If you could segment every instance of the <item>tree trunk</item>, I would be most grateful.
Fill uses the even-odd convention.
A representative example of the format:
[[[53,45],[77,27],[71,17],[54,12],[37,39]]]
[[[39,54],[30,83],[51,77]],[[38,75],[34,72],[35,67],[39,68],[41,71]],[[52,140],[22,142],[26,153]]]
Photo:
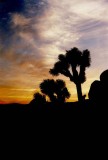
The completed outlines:
[[[82,97],[82,92],[81,83],[77,83],[76,86],[77,90],[78,100],[80,102],[82,102],[83,98]]]
[[[77,93],[78,97],[78,101],[81,102],[82,102],[83,97],[82,96],[82,91],[81,84],[79,78],[78,71],[76,70],[76,66],[74,64],[72,67],[71,65],[73,74],[74,82],[76,85]]]

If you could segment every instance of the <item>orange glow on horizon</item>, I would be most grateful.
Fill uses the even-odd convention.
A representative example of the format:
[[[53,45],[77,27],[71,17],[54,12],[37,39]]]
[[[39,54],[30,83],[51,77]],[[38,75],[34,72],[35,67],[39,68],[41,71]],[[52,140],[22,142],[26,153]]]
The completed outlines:
[[[18,87],[16,88],[10,87],[8,86],[4,87],[4,86],[0,88],[0,102],[1,104],[10,103],[15,103],[28,104],[33,98],[33,94],[36,92],[40,92],[39,87],[40,82],[41,81],[37,82],[36,86],[38,87],[34,89],[29,87],[29,88]],[[68,100],[67,98],[67,102],[73,102],[78,101],[76,87],[74,83],[70,82],[70,80],[62,75],[61,75],[57,77],[52,77],[53,78],[59,79],[63,79],[66,83],[66,85],[71,95],[71,96]],[[93,70],[92,72],[86,71],[88,77],[87,78],[86,82],[83,84],[82,85],[82,91],[83,95],[86,94],[86,99],[88,98],[88,94],[91,83],[96,79],[98,79],[99,75],[95,69],[93,73]],[[89,73],[89,77],[88,75]],[[50,78],[52,78],[50,77],[48,77]]]

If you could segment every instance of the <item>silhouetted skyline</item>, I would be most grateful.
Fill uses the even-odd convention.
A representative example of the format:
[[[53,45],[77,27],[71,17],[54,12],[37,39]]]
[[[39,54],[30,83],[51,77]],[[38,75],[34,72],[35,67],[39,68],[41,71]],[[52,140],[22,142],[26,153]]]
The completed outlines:
[[[108,8],[108,4],[106,0],[67,0],[69,1],[63,0],[59,1],[55,0],[5,0],[0,3],[0,101],[5,103],[12,102],[28,103],[32,98],[33,94],[39,90],[39,84],[46,78],[50,79],[54,78],[49,73],[49,69],[53,67],[53,65],[56,61],[59,54],[65,54],[65,51],[71,49],[69,48],[77,47],[81,50],[87,49],[90,51],[92,60],[91,67],[86,71],[87,75],[87,80],[82,86],[83,94],[87,94],[89,90],[91,83],[95,80],[99,80],[99,76],[103,71],[107,69],[108,55]],[[63,76],[58,77],[64,80],[68,89],[71,94],[69,101],[77,101],[77,94],[76,90],[75,85],[71,83],[68,79]]]

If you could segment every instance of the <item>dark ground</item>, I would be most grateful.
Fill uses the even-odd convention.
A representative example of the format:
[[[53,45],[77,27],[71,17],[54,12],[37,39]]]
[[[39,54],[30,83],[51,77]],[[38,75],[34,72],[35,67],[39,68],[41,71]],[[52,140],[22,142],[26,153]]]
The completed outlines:
[[[48,113],[53,114],[53,113],[56,114],[60,114],[62,113],[67,114],[71,114],[73,115],[75,113],[85,113],[89,112],[87,113],[95,112],[98,108],[94,105],[93,107],[92,104],[88,101],[90,100],[87,100],[82,103],[76,102],[69,102],[62,104],[53,104],[49,102],[50,103],[43,104],[39,103],[41,104],[20,104],[16,103],[8,104],[0,104],[0,111],[1,115],[3,113],[16,113],[14,114],[19,113],[32,113],[37,115],[38,114],[44,114],[42,113],[50,114]]]
[[[52,105],[50,102],[46,105],[26,105],[16,104],[0,105],[0,131],[1,135],[0,140],[3,140],[4,145],[4,141],[8,142],[8,150],[11,144],[15,150],[16,149],[14,146],[18,145],[21,150],[22,147],[22,153],[25,147],[28,148],[28,152],[26,149],[25,155],[29,153],[30,148],[35,149],[36,156],[38,154],[38,150],[40,150],[39,156],[45,156],[44,151],[48,156],[50,151],[52,158],[56,152],[60,154],[60,156],[65,154],[66,149],[71,153],[71,157],[74,153],[75,149],[77,153],[76,152],[75,156],[81,156],[82,153],[89,151],[88,156],[90,157],[92,150],[97,156],[96,150],[97,146],[100,149],[107,146],[103,144],[106,143],[107,145],[108,130],[107,132],[108,124],[108,118],[107,105],[100,104],[99,106],[94,105],[87,100],[81,104],[77,103],[67,103],[63,105]],[[17,154],[19,154],[19,150],[17,150]],[[100,145],[102,141],[103,145]],[[14,141],[12,144],[12,139]],[[100,152],[98,149],[98,154]],[[72,148],[73,145],[74,150]],[[90,147],[90,149],[87,148]],[[13,154],[13,149],[12,152]]]
[[[48,119],[49,118],[54,121],[61,119],[64,121],[70,119],[70,120],[75,119],[80,119],[80,121],[84,118],[88,119],[95,118],[104,117],[105,114],[106,116],[108,112],[107,108],[107,104],[94,104],[92,103],[88,100],[85,101],[81,103],[77,102],[70,102],[62,104],[55,104],[49,103],[42,105],[44,104],[31,104],[33,105],[27,104],[1,104],[0,107],[0,116],[2,117],[6,117],[10,118],[12,117],[15,119],[20,117],[21,118],[31,118],[29,117],[36,119],[40,118],[42,121],[44,118],[44,121]]]

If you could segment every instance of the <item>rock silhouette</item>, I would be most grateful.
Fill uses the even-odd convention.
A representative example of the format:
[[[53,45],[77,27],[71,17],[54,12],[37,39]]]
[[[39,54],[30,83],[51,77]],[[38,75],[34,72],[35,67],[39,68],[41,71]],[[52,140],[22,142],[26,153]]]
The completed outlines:
[[[101,96],[101,82],[97,80],[95,80],[91,85],[88,95],[90,100],[96,103],[100,100]]]
[[[102,104],[108,104],[108,93],[107,95],[108,89],[108,70],[106,70],[102,72],[100,76],[100,81],[95,81],[91,84],[90,89],[88,94],[90,101],[91,101],[96,104],[102,103],[100,104],[104,103]]]
[[[65,102],[66,99],[70,97],[70,92],[69,94],[67,87],[66,89],[66,85],[64,81],[59,79],[55,81],[52,79],[48,79],[44,80],[40,85],[40,88],[41,92],[45,94],[49,97],[51,102],[55,103],[56,102]]]
[[[58,57],[59,60],[55,63],[53,68],[49,70],[50,74],[51,74],[55,76],[59,76],[57,75],[62,74],[65,76],[70,78],[70,81],[74,82],[76,86],[78,98],[79,101],[85,100],[84,99],[85,96],[82,96],[82,91],[81,84],[85,82],[86,81],[85,70],[87,69],[85,68],[90,66],[91,59],[90,58],[90,52],[88,50],[84,50],[82,53],[78,48],[75,47],[73,48],[72,49],[68,51],[67,50],[65,55],[61,54]],[[79,67],[79,72],[78,70]]]

